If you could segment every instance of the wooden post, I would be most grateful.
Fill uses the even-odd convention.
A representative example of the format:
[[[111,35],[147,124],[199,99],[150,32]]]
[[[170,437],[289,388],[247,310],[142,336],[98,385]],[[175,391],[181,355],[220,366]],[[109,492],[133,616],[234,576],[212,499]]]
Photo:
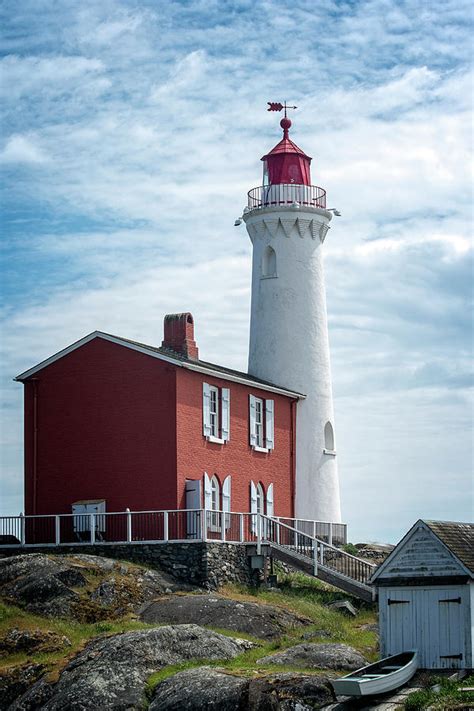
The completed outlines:
[[[55,542],[56,546],[60,546],[60,519],[59,515],[55,515]]]
[[[333,545],[333,524],[331,523],[329,523],[329,530],[328,541],[329,545]]]
[[[312,549],[313,557],[313,574],[316,578],[317,576],[318,569],[317,554],[317,541],[313,539],[312,541],[312,545],[313,551]]]
[[[132,519],[131,512],[129,508],[126,509],[127,519],[127,543],[131,543],[132,541]]]
[[[239,515],[239,521],[240,537],[240,541],[241,543],[244,542],[244,522],[243,515],[241,512]]]
[[[167,542],[169,537],[169,528],[168,511],[164,511],[163,514],[164,518],[163,519],[163,539],[166,543]]]
[[[88,516],[90,516],[90,542],[91,544],[95,544],[95,515],[96,514],[92,513]]]
[[[223,511],[220,512],[221,533],[221,540],[224,542],[226,540],[225,533],[225,515]]]
[[[25,546],[25,517],[23,513],[20,513],[20,540],[21,546]]]

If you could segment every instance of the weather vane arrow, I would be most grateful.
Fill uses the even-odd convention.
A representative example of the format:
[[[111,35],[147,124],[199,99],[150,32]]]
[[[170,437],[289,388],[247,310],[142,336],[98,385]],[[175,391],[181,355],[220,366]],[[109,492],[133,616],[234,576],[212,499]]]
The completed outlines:
[[[286,100],[283,104],[279,102],[267,102],[268,106],[269,106],[268,111],[281,111],[283,108],[285,113],[285,118],[287,115],[287,109],[297,109],[297,106],[288,106]]]

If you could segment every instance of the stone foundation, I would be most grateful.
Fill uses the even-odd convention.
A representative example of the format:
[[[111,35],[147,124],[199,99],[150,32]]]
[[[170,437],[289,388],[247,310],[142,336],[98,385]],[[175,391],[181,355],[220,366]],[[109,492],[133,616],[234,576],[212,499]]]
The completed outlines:
[[[34,553],[57,554],[87,554],[124,560],[162,570],[174,576],[177,580],[196,585],[215,589],[227,583],[240,583],[246,585],[257,584],[259,576],[257,572],[250,569],[245,545],[239,544],[203,542],[191,543],[181,543],[88,545],[17,547],[0,549],[0,558]]]

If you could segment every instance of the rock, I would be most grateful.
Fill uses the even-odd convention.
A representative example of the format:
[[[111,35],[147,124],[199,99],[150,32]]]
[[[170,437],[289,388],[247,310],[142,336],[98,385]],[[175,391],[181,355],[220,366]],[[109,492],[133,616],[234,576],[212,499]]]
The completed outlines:
[[[45,669],[43,665],[39,664],[25,664],[17,666],[8,667],[0,671],[0,710],[2,711],[10,706],[16,698],[20,696],[43,674]]]
[[[335,700],[332,690],[327,678],[301,674],[287,673],[249,680],[245,678],[235,676],[217,669],[206,667],[200,667],[179,672],[158,684],[155,688],[149,710],[154,711],[281,711],[312,711]]]
[[[24,695],[17,706],[17,710],[41,708],[47,711],[65,711],[71,709],[133,709],[142,707],[146,681],[149,675],[167,665],[181,663],[194,659],[232,659],[253,646],[249,641],[229,638],[196,625],[177,625],[133,632],[95,639],[66,666],[53,688],[50,699],[44,704],[36,706],[38,694],[46,691],[39,684]]]
[[[335,698],[331,685],[326,677],[291,673],[284,673],[279,675],[275,675],[250,681],[248,693],[248,709],[252,711],[269,711],[275,709],[286,711],[312,711],[333,702]]]
[[[328,604],[327,606],[340,612],[348,616],[356,617],[358,613],[356,609],[352,603],[348,600],[340,600]]]
[[[327,643],[318,644],[316,643],[303,643],[272,655],[267,656],[256,662],[263,665],[274,664],[307,668],[336,669],[341,669],[354,670],[364,666],[368,663],[362,655],[355,649],[345,644]]]
[[[7,600],[32,612],[52,617],[68,616],[83,622],[93,622],[103,619],[112,618],[136,611],[146,602],[165,592],[184,588],[182,584],[177,585],[171,576],[152,570],[147,570],[135,565],[91,555],[61,555],[29,554],[0,559],[0,594]],[[87,576],[93,581],[97,580],[95,589],[89,590]]]
[[[0,656],[17,653],[23,651],[28,653],[35,652],[47,653],[60,650],[71,645],[70,640],[65,636],[51,631],[38,629],[28,630],[21,630],[17,628],[13,628],[0,638]]]
[[[268,605],[249,602],[242,602],[222,597],[215,595],[186,595],[169,598],[162,598],[154,601],[142,609],[140,616],[141,620],[150,623],[188,623],[198,620],[201,625],[227,629],[252,635],[259,638],[268,639],[280,636],[288,630],[304,624],[310,624],[311,621],[288,611]]]
[[[244,711],[249,707],[246,703],[247,697],[248,679],[230,675],[209,667],[199,667],[179,672],[160,683],[155,688],[149,711],[198,711],[214,709],[220,711]]]

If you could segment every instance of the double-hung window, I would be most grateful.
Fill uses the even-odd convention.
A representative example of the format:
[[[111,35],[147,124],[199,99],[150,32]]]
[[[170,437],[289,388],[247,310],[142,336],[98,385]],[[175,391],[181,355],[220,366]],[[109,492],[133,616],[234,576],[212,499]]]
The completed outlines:
[[[210,397],[209,418],[210,432],[212,437],[218,438],[220,433],[219,428],[219,392],[218,387],[210,386]]]
[[[207,383],[203,383],[203,436],[209,441],[222,444],[230,440],[230,390],[227,388],[221,388]]]
[[[249,412],[250,426],[249,430],[250,436],[250,445],[254,450],[266,452],[270,450],[274,449],[274,400],[266,400],[249,395]]]
[[[263,404],[263,400],[261,399],[255,398],[255,445],[263,449],[264,445],[264,427]]]

